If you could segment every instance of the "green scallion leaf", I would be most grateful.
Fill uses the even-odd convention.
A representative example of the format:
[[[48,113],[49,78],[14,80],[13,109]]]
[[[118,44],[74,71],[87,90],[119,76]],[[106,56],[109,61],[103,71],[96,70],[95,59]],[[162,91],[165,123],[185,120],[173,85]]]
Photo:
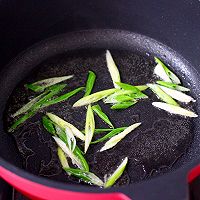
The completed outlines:
[[[175,99],[181,102],[188,103],[192,101],[193,102],[197,101],[191,97],[192,96],[187,95],[180,91],[179,91],[169,88],[163,86],[159,86],[163,91],[174,99]]]
[[[111,127],[114,128],[114,127],[111,122],[107,115],[104,113],[99,105],[95,105],[93,106],[92,107],[93,111],[106,123]]]
[[[105,90],[91,94],[91,95],[84,97],[77,101],[73,106],[74,107],[78,107],[86,105],[97,102],[98,101],[112,94],[118,90],[119,89],[108,89],[106,90]]]
[[[84,87],[80,87],[75,89],[74,90],[62,95],[58,97],[48,101],[44,103],[42,107],[45,107],[56,104],[57,103],[59,103],[68,99],[84,89]]]
[[[137,103],[137,101],[132,102],[134,101],[130,102],[131,101],[127,102],[117,103],[112,106],[111,109],[116,110],[121,109],[125,109],[130,107]]]
[[[95,82],[96,76],[94,72],[90,71],[88,72],[88,76],[86,84],[85,95],[83,96],[87,96],[90,95],[91,92],[93,88]]]
[[[78,146],[76,145],[74,150],[73,153],[80,161],[81,163],[81,168],[87,171],[89,171],[89,166],[85,158],[84,157],[82,152]],[[56,135],[67,145],[68,145],[67,136],[65,133],[65,131],[55,123],[45,116],[49,121],[47,122],[50,123],[54,126],[55,133],[56,131],[55,135]],[[52,133],[52,128],[47,128],[49,127],[47,123],[47,125],[43,123],[43,124],[47,131],[51,133],[52,134],[54,134],[54,131]]]
[[[72,133],[73,131],[74,136],[75,136],[84,141],[85,139],[85,137],[82,132],[77,129],[76,127],[69,123],[57,116],[51,113],[47,113],[47,116],[55,123],[63,129],[65,130],[67,128],[71,129]]]
[[[107,50],[106,53],[106,58],[107,66],[113,82],[115,88],[119,88],[119,86],[115,83],[117,82],[121,82],[120,75],[119,71],[115,63],[109,50]]]
[[[53,135],[56,135],[56,130],[55,130],[53,122],[46,116],[43,116],[42,118],[42,122],[44,127],[47,131]]]
[[[61,164],[62,166],[62,168],[69,168],[69,165],[66,157],[64,152],[63,151],[59,146],[57,149],[57,153]]]
[[[169,104],[177,106],[179,106],[179,104],[171,97],[167,94],[156,84],[147,84],[150,89],[158,96],[158,98]]]
[[[78,169],[70,168],[64,168],[64,170],[72,175],[77,177],[83,181],[87,183],[96,185],[102,187],[104,185],[102,180],[99,178],[94,174],[90,172]]]
[[[119,142],[128,134],[138,127],[139,125],[140,127],[141,123],[136,123],[128,127],[123,131],[120,133],[114,136],[109,140],[105,143],[105,145],[101,148],[100,152],[107,150],[113,147]]]
[[[12,132],[18,127],[22,124],[27,120],[36,114],[36,111],[31,111],[29,112],[18,119],[14,122],[8,130],[8,132]]]
[[[120,178],[123,173],[128,162],[128,158],[126,157],[116,170],[114,172],[107,180],[104,184],[104,188],[107,188],[113,186],[116,181],[116,180]]]
[[[190,89],[176,84],[168,82],[162,81],[156,81],[158,84],[169,88],[184,92],[186,92],[190,91]]]
[[[159,75],[161,79],[167,82],[172,82],[176,84],[180,84],[181,83],[179,79],[172,71],[167,68],[167,67],[159,58],[155,57],[154,56],[155,61],[157,64],[156,69],[155,67],[154,73],[158,75],[158,77]]]
[[[15,112],[12,116],[12,117],[16,117],[17,116],[25,113],[33,107],[35,103],[39,101],[42,97],[48,93],[48,91],[45,91],[45,92],[34,98],[26,104],[21,108]]]
[[[75,164],[78,168],[82,169],[83,167],[82,168],[82,164],[79,159],[79,157],[78,159],[76,155],[75,157],[75,155],[68,147],[61,139],[55,136],[53,136],[54,139],[57,144],[67,156],[71,159],[73,164]]]
[[[142,92],[137,88],[138,87],[129,84],[118,82],[115,83],[121,88],[125,90],[130,90],[134,93]]]
[[[40,92],[45,91],[43,90],[51,86],[61,82],[69,79],[73,77],[73,75],[69,75],[69,76],[58,77],[50,78],[35,82],[36,83],[26,84],[25,87],[28,87],[26,88],[30,89],[36,92]]]
[[[95,123],[93,111],[91,107],[91,105],[88,105],[86,117],[85,130],[85,145],[84,152],[86,153],[91,142],[92,138],[94,134],[95,127]]]
[[[193,112],[186,109],[182,108],[178,106],[172,105],[166,103],[160,102],[153,102],[152,105],[156,107],[166,111],[172,114],[176,114],[188,117],[198,117],[198,115]]]
[[[128,127],[119,127],[121,128],[116,128],[111,131],[107,134],[101,138],[92,142],[91,143],[91,144],[95,144],[101,142],[102,142],[110,138],[123,131]]]
[[[147,89],[149,87],[146,85],[136,85],[138,86],[134,86],[141,91],[143,91]]]

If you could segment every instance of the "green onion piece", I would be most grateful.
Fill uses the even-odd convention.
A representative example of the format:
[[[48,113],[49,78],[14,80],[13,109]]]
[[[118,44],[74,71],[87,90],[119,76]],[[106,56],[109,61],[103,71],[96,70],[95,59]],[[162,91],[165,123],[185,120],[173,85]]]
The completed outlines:
[[[36,92],[40,92],[44,90],[46,88],[61,82],[69,79],[73,77],[73,75],[69,75],[69,76],[58,77],[50,78],[35,82],[36,83],[26,84],[25,87],[28,87],[26,88],[30,89]]]
[[[113,82],[115,88],[119,88],[119,86],[115,83],[117,82],[121,82],[120,75],[119,71],[115,63],[109,50],[106,50],[106,58],[107,66]]]
[[[125,102],[114,104],[115,105],[111,106],[111,109],[116,110],[121,109],[125,109],[130,107],[137,103],[137,101],[133,101],[135,102]]]
[[[107,180],[104,184],[104,188],[107,188],[112,186],[116,181],[116,180],[120,178],[123,173],[128,162],[128,158],[126,156],[125,159],[123,161],[115,171]]]
[[[118,101],[116,99],[117,96],[125,95],[129,95],[128,96],[134,93],[130,90],[118,90],[113,94],[112,94],[105,98],[103,100],[104,103],[115,104],[113,103],[118,103]],[[133,98],[130,99],[133,100]]]
[[[149,97],[145,94],[141,92],[142,93],[130,94],[130,98],[131,97],[135,99],[145,99]]]
[[[46,107],[54,104],[59,103],[68,99],[84,89],[84,87],[80,87],[75,89],[74,90],[62,95],[58,97],[48,101],[44,103],[42,107]]]
[[[139,86],[134,86],[141,91],[143,91],[147,89],[149,87],[146,85],[137,85]]]
[[[90,95],[91,92],[93,88],[95,82],[96,76],[94,72],[90,71],[88,73],[87,83],[86,84],[85,95],[83,96],[87,96]]]
[[[69,123],[57,116],[51,113],[47,113],[47,116],[55,123],[63,129],[65,130],[67,128],[71,129],[71,130],[76,137],[84,141],[85,139],[85,137],[82,132],[77,129],[76,127]]]
[[[38,110],[43,107],[44,104],[48,101],[55,95],[57,94],[64,89],[65,86],[66,88],[66,84],[61,84],[52,86],[48,89],[46,89],[50,92],[48,94],[43,97],[37,102],[33,106],[31,109],[34,110]]]
[[[134,86],[129,84],[123,83],[115,83],[118,84],[122,89],[126,90],[131,91],[133,92],[129,94],[131,97],[140,99],[141,98],[148,98],[148,96],[141,92],[140,89],[146,89],[149,87],[147,86]]]
[[[107,150],[113,147],[119,142],[128,134],[138,127],[139,125],[140,127],[141,123],[136,123],[128,127],[123,131],[117,135],[113,136],[110,140],[108,140],[105,144],[100,150],[100,152]]]
[[[122,127],[114,129],[107,134],[101,138],[90,143],[93,144],[94,144],[105,141],[105,140],[110,138],[121,132],[127,128],[128,127]]]
[[[89,171],[89,166],[85,158],[84,157],[82,152],[78,146],[76,146],[73,153],[77,156],[81,163],[82,167],[83,170],[88,171]]]
[[[72,161],[72,163],[76,165],[78,168],[82,169],[82,165],[80,161],[75,155],[67,146],[61,139],[55,136],[52,136],[57,144],[63,151]]]
[[[34,98],[26,104],[21,108],[15,112],[12,116],[13,117],[15,117],[24,113],[25,113],[32,108],[34,104],[40,100],[43,96],[47,94],[48,91],[45,91],[45,92]]]
[[[103,129],[105,128],[101,128],[99,129],[95,129],[95,133],[101,133],[108,132],[114,129],[110,128],[106,129],[108,128]]]
[[[76,140],[73,133],[71,129],[67,127],[65,130],[65,131],[67,138],[67,142],[69,149],[73,152],[76,146]]]
[[[33,116],[34,116],[44,103],[55,95],[63,89],[66,85],[65,84],[61,84],[59,85],[58,85],[54,87],[52,87],[53,90],[48,93],[48,94],[43,97],[31,107],[31,110],[26,114],[21,117],[14,122],[9,129],[8,132],[12,132],[22,124],[28,119]]]
[[[129,84],[118,82],[115,83],[121,88],[125,90],[130,90],[134,93],[137,93],[141,91],[135,86]]]
[[[76,145],[73,151],[73,153],[79,160],[81,164],[81,169],[83,169],[87,171],[89,171],[89,166],[85,158],[84,157],[82,152],[78,146]],[[60,133],[58,130],[57,133],[59,137],[64,143],[68,145],[67,137],[64,131],[61,129]]]
[[[56,135],[56,130],[55,130],[53,122],[46,116],[43,116],[42,118],[42,122],[44,127],[47,131],[53,135]]]
[[[193,102],[197,101],[191,97],[192,96],[187,95],[180,91],[179,91],[169,88],[163,86],[159,86],[163,91],[174,99],[175,99],[181,102],[188,103],[192,101]]]
[[[114,127],[111,122],[107,115],[104,113],[99,105],[95,105],[93,106],[92,107],[93,111],[106,123],[111,127],[114,128]]]
[[[86,153],[90,144],[91,141],[94,134],[95,127],[95,123],[93,111],[91,107],[91,105],[88,105],[86,117],[85,130],[85,145],[84,152]]]
[[[63,151],[59,146],[57,149],[57,153],[61,164],[62,166],[62,168],[69,168],[69,165],[64,152]]]
[[[161,77],[164,81],[168,82],[172,82],[176,84],[180,84],[181,83],[179,79],[172,71],[167,68],[167,67],[159,58],[155,57],[154,56],[155,61],[157,64],[157,65],[154,71],[157,75]],[[165,75],[164,74],[164,73],[165,72],[165,73],[168,77],[167,79]],[[161,68],[165,69],[164,70],[164,72],[163,71]]]
[[[158,84],[169,88],[184,92],[186,92],[190,91],[190,89],[182,86],[180,86],[176,84],[168,82],[162,81],[157,81]]]
[[[117,95],[115,98],[116,102],[113,103],[118,103],[130,101],[134,101],[134,98],[130,96],[126,95]]]
[[[104,185],[103,181],[94,174],[90,172],[83,170],[71,168],[64,168],[65,171],[79,178],[83,181],[87,183],[96,185],[102,187]]]
[[[74,107],[78,107],[90,104],[98,101],[112,94],[118,90],[116,89],[109,89],[105,90],[91,94],[91,95],[84,97],[77,101],[73,106]]]
[[[87,171],[89,171],[89,166],[86,160],[82,154],[83,154],[79,147],[76,145],[74,150],[73,153],[76,157],[80,160],[82,168],[83,169]],[[54,131],[56,130],[56,134],[54,135],[56,135],[66,144],[68,143],[67,138],[67,134],[66,136],[65,131],[56,124],[53,122],[48,118],[47,118],[52,124],[55,128]],[[47,131],[51,133],[52,134],[54,134],[54,132],[53,133],[51,128],[49,129],[47,125],[47,127]],[[44,124],[43,122],[43,124],[46,129],[45,125],[46,125],[46,123]]]
[[[156,107],[164,110],[172,114],[176,114],[188,117],[198,117],[198,115],[193,112],[183,108],[176,106],[161,102],[153,102],[152,105]]]
[[[36,114],[36,111],[31,111],[29,112],[18,119],[14,122],[8,130],[8,132],[12,132],[19,126],[27,120]]]
[[[149,87],[158,97],[159,98],[165,102],[172,105],[179,106],[179,104],[171,97],[167,94],[156,84],[147,84]]]

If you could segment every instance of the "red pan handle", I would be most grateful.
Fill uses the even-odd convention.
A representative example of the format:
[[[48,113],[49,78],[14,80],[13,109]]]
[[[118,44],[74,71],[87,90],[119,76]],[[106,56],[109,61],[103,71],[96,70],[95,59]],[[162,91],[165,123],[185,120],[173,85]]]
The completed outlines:
[[[188,182],[190,183],[199,176],[200,176],[200,164],[198,165],[191,170],[188,175]]]
[[[125,200],[129,200],[131,199],[122,193],[87,193],[75,192],[58,189],[53,188],[45,186],[44,185],[33,182],[19,176],[0,166],[0,177],[2,178],[19,191],[23,194],[31,199],[38,200],[51,200],[72,199],[91,200],[95,199],[96,200]]]

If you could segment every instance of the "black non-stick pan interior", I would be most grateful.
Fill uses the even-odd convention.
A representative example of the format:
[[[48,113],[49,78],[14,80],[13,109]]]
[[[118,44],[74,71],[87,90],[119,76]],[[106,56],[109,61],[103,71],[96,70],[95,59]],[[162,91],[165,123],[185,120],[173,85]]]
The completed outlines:
[[[154,40],[136,34],[118,31],[87,31],[89,32],[75,33],[76,37],[72,34],[62,35],[33,47],[39,51],[34,51],[28,50],[30,58],[25,53],[12,62],[6,72],[5,81],[7,85],[1,86],[1,94],[5,94],[1,101],[4,101],[4,106],[2,107],[4,123],[4,132],[14,120],[9,116],[36,94],[24,88],[24,84],[51,77],[75,74],[74,78],[66,82],[68,86],[64,92],[66,92],[80,86],[84,86],[87,76],[88,70],[96,72],[97,78],[93,92],[113,87],[111,78],[107,69],[105,59],[105,50],[109,48],[118,66],[123,82],[135,85],[144,84],[153,82],[157,79],[153,74],[155,63],[153,57],[156,55],[165,61],[168,65],[181,79],[184,85],[191,88],[191,94],[197,101],[194,106],[190,104],[184,106],[198,112],[199,90],[198,85],[199,79],[198,75],[186,60],[172,50]],[[196,130],[198,125],[198,119],[194,120],[175,115],[171,115],[164,111],[155,108],[150,104],[158,98],[149,89],[145,92],[150,98],[141,101],[133,107],[125,110],[115,111],[111,110],[109,105],[106,105],[100,102],[101,107],[109,116],[115,127],[126,126],[130,125],[136,122],[142,122],[141,127],[131,133],[113,149],[103,152],[98,152],[103,144],[91,145],[86,156],[92,171],[103,179],[104,175],[112,172],[125,156],[128,156],[129,160],[127,169],[115,186],[122,186],[139,182],[158,176],[169,174],[187,164],[193,159],[197,157],[200,150],[198,146],[199,134]],[[72,108],[73,103],[84,95],[80,93],[67,101],[44,109],[28,121],[15,132],[13,134],[14,143],[21,161],[21,168],[37,175],[71,184],[79,183],[78,179],[69,176],[63,172],[59,163],[56,153],[56,147],[55,143],[47,131],[42,127],[41,118],[47,111],[55,114],[63,118],[76,126],[81,130],[84,129],[86,111],[85,107],[77,108]],[[106,124],[102,123],[96,116],[96,127],[101,128],[106,128]],[[1,146],[1,156],[5,158],[4,152],[6,151],[7,146]],[[103,136],[99,134],[95,136],[97,138]],[[10,161],[11,157],[6,159]]]

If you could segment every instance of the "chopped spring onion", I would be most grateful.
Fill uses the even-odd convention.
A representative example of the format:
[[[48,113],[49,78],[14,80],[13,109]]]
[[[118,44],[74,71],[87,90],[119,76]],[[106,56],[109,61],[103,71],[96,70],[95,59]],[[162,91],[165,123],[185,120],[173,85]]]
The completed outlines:
[[[158,97],[159,98],[165,102],[172,105],[178,106],[178,104],[172,97],[167,94],[156,84],[147,84],[148,86]]]
[[[77,165],[77,167],[81,169],[83,168],[81,163],[80,161],[75,155],[67,146],[61,139],[55,136],[52,136],[57,144],[63,151],[72,161],[73,164]]]
[[[46,107],[52,105],[66,100],[70,98],[71,97],[84,89],[84,87],[81,87],[77,88],[71,91],[56,98],[50,100],[44,103],[42,107]]]
[[[46,116],[43,116],[42,118],[42,122],[45,129],[50,133],[54,135],[56,135],[56,130],[55,130],[53,122]]]
[[[138,87],[129,84],[118,82],[115,83],[121,88],[125,90],[130,90],[134,93],[142,92],[137,88]]]
[[[64,152],[63,151],[59,146],[57,149],[57,153],[61,164],[62,166],[62,168],[69,168],[69,165],[66,157]]]
[[[133,102],[128,101],[130,102],[125,102],[114,104],[111,108],[111,109],[116,110],[121,109],[125,109],[130,107],[137,103],[137,101],[133,101],[135,102],[131,101]]]
[[[198,117],[198,115],[193,112],[183,108],[176,106],[161,102],[153,102],[152,105],[156,107],[164,110],[169,112],[173,114],[176,114],[188,117]]]
[[[180,91],[179,91],[169,88],[163,86],[159,86],[163,91],[174,99],[179,100],[177,101],[188,103],[192,101],[193,102],[197,101],[191,97],[192,96],[187,95]]]
[[[105,140],[110,138],[121,132],[127,128],[128,127],[122,127],[114,129],[107,134],[101,138],[90,143],[93,144],[94,144],[105,141]]]
[[[128,158],[126,156],[125,159],[123,161],[119,166],[114,172],[106,181],[104,184],[104,188],[107,188],[112,186],[116,181],[116,180],[120,178],[123,173],[128,162]]]
[[[36,92],[40,92],[44,90],[46,88],[61,82],[72,78],[73,76],[74,75],[70,75],[68,76],[58,77],[50,78],[35,82],[36,83],[26,84],[25,87],[28,87],[26,88],[30,89]]]
[[[119,142],[128,134],[138,127],[139,125],[140,127],[141,123],[136,123],[128,127],[123,131],[117,135],[113,136],[110,140],[109,139],[101,149],[100,152],[107,150],[113,147]]]
[[[8,132],[12,132],[27,120],[36,114],[40,108],[41,108],[43,104],[51,98],[62,90],[66,85],[64,84],[59,84],[61,85],[56,85],[53,87],[52,88],[49,93],[44,96],[38,101],[34,104],[28,112],[29,113],[27,113],[15,121],[8,130]]]
[[[13,117],[15,117],[24,113],[25,113],[32,108],[34,104],[40,100],[43,96],[47,94],[48,91],[45,91],[45,92],[34,98],[26,104],[21,108],[15,112],[12,116]]]
[[[143,91],[147,89],[149,87],[146,85],[137,85],[139,86],[134,86],[141,91]]]
[[[113,103],[118,103],[130,101],[134,101],[134,98],[127,95],[119,95],[115,96],[114,100],[117,101]]]
[[[50,126],[46,126],[46,122],[45,125],[43,122],[44,127],[48,130],[47,131],[54,135],[56,135],[66,144],[68,145],[67,136],[65,133],[66,132],[62,129],[56,124],[49,119],[50,118],[46,118],[50,121],[51,121],[52,125],[54,125],[55,129],[54,130],[51,128],[49,129],[48,127]],[[82,152],[76,144],[74,151],[73,152],[76,157],[80,160],[82,166],[82,170],[83,169],[87,171],[89,171],[89,166],[86,160],[83,156],[83,153]],[[55,133],[56,131],[56,134]]]
[[[190,91],[190,89],[176,84],[163,81],[157,81],[158,84],[169,88],[184,92],[186,92]]]
[[[112,94],[118,90],[119,89],[109,89],[105,90],[91,94],[91,95],[84,97],[77,101],[73,106],[74,107],[78,107],[90,104],[98,101]]]
[[[94,174],[90,172],[83,170],[71,168],[64,168],[65,171],[79,178],[83,181],[87,183],[96,185],[102,187],[104,184],[102,180]]]
[[[12,132],[23,123],[30,118],[36,114],[36,111],[31,111],[29,112],[18,119],[14,122],[8,130],[8,132]]]
[[[137,93],[133,94],[135,93],[128,95],[131,97],[135,99],[145,99],[149,97],[145,94],[141,92],[139,93]]]
[[[83,96],[87,96],[90,95],[91,92],[93,88],[95,82],[96,76],[94,72],[90,71],[88,72],[88,76],[86,84],[85,95]]]
[[[65,131],[67,138],[67,142],[69,149],[73,152],[76,146],[76,140],[73,133],[71,129],[67,127],[65,130]]]
[[[91,142],[92,138],[94,134],[95,127],[95,123],[93,111],[91,105],[88,105],[86,117],[85,130],[85,145],[84,152],[86,153]]]
[[[114,128],[114,127],[111,122],[107,115],[104,113],[99,105],[95,105],[93,106],[92,107],[93,111],[106,123],[111,127]]]
[[[85,139],[85,137],[81,131],[79,131],[76,127],[69,123],[57,116],[51,113],[47,113],[47,115],[52,121],[65,130],[67,128],[71,129],[71,130],[76,137],[84,141]]]
[[[167,82],[172,82],[176,84],[180,84],[181,83],[179,79],[172,71],[167,68],[167,67],[159,58],[155,57],[155,59],[154,57],[155,61],[157,64],[156,68],[154,69],[154,73],[158,75],[159,77],[160,75],[160,78]]]
[[[118,103],[118,101],[116,99],[117,96],[128,95],[129,97],[129,95],[133,94],[131,90],[118,90],[113,94],[112,94],[105,98],[103,100],[104,103],[115,104],[113,103]],[[134,98],[130,98],[128,97],[130,101],[131,100]]]
[[[113,83],[115,88],[121,88],[115,83],[117,82],[121,82],[120,75],[119,71],[115,63],[109,50],[106,50],[106,58],[107,66],[111,76]]]

